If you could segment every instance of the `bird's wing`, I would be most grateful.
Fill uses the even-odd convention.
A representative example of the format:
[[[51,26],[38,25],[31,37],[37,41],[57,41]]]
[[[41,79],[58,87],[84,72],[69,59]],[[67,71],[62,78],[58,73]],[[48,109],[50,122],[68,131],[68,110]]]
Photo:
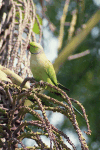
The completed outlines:
[[[46,72],[49,77],[53,83],[54,85],[58,85],[57,80],[56,74],[53,66],[51,62],[49,60],[47,63]]]
[[[58,87],[64,90],[70,91],[70,90],[58,82]]]

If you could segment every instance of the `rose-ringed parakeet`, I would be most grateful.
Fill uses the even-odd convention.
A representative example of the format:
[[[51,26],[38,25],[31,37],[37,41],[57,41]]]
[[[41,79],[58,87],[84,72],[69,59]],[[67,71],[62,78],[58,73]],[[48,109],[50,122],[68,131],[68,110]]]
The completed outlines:
[[[59,83],[57,80],[56,74],[54,68],[52,64],[47,58],[43,50],[43,47],[38,43],[34,42],[30,42],[30,43],[27,48],[28,49],[29,49],[31,53],[30,64],[30,68],[33,75],[36,81],[38,81],[42,80],[51,84],[59,87],[63,89],[70,90],[68,89]],[[73,107],[76,111],[82,115],[74,106]]]
[[[42,80],[51,84],[57,86],[61,88],[69,91],[69,89],[68,89],[59,83],[58,83],[56,75],[54,68],[52,64],[47,58],[43,50],[43,47],[38,43],[34,42],[30,42],[29,46],[28,47],[29,51],[30,49],[31,55],[30,64],[30,68],[32,72],[32,74],[33,74],[36,81],[38,81]]]

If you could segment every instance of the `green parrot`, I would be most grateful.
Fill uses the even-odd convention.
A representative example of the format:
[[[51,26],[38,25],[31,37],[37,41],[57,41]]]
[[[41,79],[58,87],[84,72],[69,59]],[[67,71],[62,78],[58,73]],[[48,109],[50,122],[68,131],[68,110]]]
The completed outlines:
[[[30,46],[29,44],[28,49],[30,50],[31,54],[30,64],[30,68],[32,72],[32,74],[33,74],[36,81],[38,81],[42,80],[51,84],[52,85],[58,86],[58,87],[69,91],[69,89],[68,89],[59,83],[57,80],[56,74],[54,68],[52,64],[47,58],[43,50],[43,47],[38,43],[34,42],[30,42]]]
[[[54,68],[52,64],[47,58],[43,50],[43,47],[38,43],[34,42],[30,42],[30,43],[27,48],[31,53],[30,64],[30,68],[33,75],[36,81],[38,81],[42,80],[51,84],[52,85],[58,86],[58,87],[66,90],[70,90],[68,89],[59,83],[57,80],[56,74]],[[74,106],[73,107],[76,111],[82,115]]]

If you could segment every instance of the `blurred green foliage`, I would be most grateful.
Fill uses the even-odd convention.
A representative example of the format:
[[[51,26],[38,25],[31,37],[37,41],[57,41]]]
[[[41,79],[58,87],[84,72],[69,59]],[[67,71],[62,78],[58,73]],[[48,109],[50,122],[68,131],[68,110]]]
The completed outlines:
[[[36,18],[35,20],[34,27],[33,28],[33,32],[35,32],[37,34],[41,33],[40,32],[40,31]],[[42,19],[41,18],[38,14],[36,15],[38,20],[41,26],[42,24]]]
[[[90,122],[90,126],[92,131],[92,135],[89,138],[88,142],[89,148],[95,150],[99,149],[100,145],[100,115],[100,64],[100,35],[99,33],[97,37],[92,36],[91,32],[76,50],[75,49],[75,54],[78,53],[83,52],[88,49],[90,50],[90,54],[80,58],[68,61],[66,57],[66,62],[62,65],[57,75],[58,81],[65,86],[71,90],[68,94],[71,97],[78,100],[82,103],[85,108]],[[72,15],[71,14],[74,9],[77,9],[78,13],[77,17],[77,22],[75,27],[75,31],[79,30],[77,29],[82,29],[82,25],[86,23],[99,8],[99,7],[95,5],[93,1],[89,0],[76,1],[72,0],[70,2],[69,9],[66,20],[66,22],[71,22]],[[50,21],[56,26],[56,30],[53,32],[54,36],[59,37],[60,21],[63,12],[63,8],[65,3],[65,0],[52,0],[48,2],[45,2],[46,12],[45,12]],[[61,50],[64,48],[67,42],[67,39],[69,26],[65,26],[64,29],[64,36],[62,48]],[[85,127],[86,125],[84,119],[82,119],[82,117],[78,115],[77,118],[81,129]],[[66,128],[66,124],[68,127],[68,122],[66,119],[61,128],[62,129]],[[98,28],[100,34],[100,22],[95,26]],[[69,122],[69,129],[72,130],[72,129]],[[39,4],[39,1],[35,3]],[[76,32],[74,32],[75,36]],[[95,142],[95,146],[94,148],[94,144]],[[75,107],[77,107],[76,104]]]

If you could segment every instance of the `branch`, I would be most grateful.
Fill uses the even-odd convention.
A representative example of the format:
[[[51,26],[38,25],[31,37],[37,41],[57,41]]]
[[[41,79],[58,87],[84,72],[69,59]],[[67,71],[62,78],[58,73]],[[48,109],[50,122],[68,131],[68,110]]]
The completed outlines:
[[[16,84],[20,86],[23,81],[23,79],[18,75],[12,71],[7,68],[0,65],[0,70],[4,72],[7,76],[7,77],[11,79],[12,83]],[[30,87],[29,83],[26,83],[24,87],[26,88],[30,88]]]
[[[77,9],[75,9],[72,13],[72,20],[70,24],[70,27],[68,31],[68,43],[70,41],[72,37],[75,30],[75,28],[77,17]]]
[[[62,65],[66,60],[67,57],[72,54],[75,50],[83,41],[84,40],[85,40],[87,35],[89,34],[92,29],[100,20],[100,10],[98,10],[90,19],[86,24],[86,28],[83,29],[79,34],[72,38],[72,40],[67,44],[59,55],[59,56],[55,61],[54,66],[56,73],[57,73],[59,69],[59,65],[60,67],[62,62]]]
[[[73,55],[69,56],[68,59],[69,60],[77,59],[78,58],[86,56],[86,55],[90,54],[90,50],[86,50],[86,51]]]
[[[65,3],[63,11],[63,14],[60,21],[60,29],[59,38],[58,36],[59,43],[58,50],[60,50],[62,46],[62,44],[64,33],[64,27],[67,11],[68,13],[68,8],[70,0],[66,0]]]

